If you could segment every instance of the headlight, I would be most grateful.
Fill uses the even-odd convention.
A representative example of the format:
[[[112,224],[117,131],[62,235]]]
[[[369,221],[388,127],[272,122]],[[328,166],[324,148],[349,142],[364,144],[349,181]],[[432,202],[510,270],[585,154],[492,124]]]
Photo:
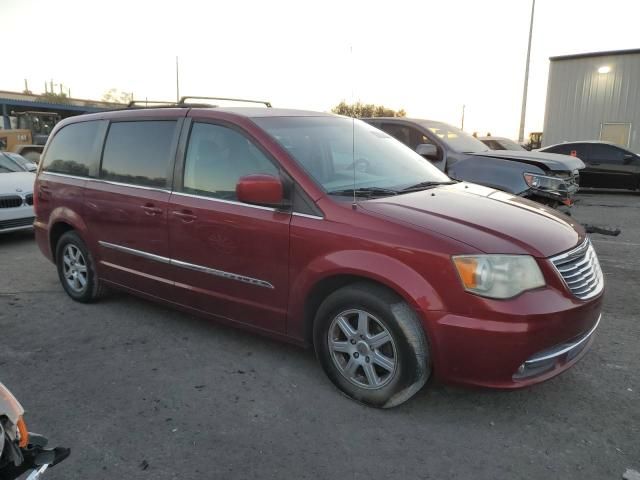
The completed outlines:
[[[544,286],[545,282],[542,274],[534,258],[527,255],[463,255],[451,257],[455,266],[465,290],[478,295],[491,298],[504,299],[513,297],[525,291]]]
[[[542,190],[557,191],[566,191],[567,189],[564,179],[548,176],[531,173],[524,173],[523,175],[526,183],[531,187]]]

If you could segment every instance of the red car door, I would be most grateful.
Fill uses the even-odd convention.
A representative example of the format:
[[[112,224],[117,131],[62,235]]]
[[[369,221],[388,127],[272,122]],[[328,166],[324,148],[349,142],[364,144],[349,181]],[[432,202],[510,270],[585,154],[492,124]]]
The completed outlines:
[[[86,182],[84,214],[93,245],[97,249],[100,275],[108,280],[154,296],[165,297],[171,293],[167,224],[168,204],[170,193],[171,175],[181,120],[175,119],[143,119],[131,121],[111,121],[106,137],[99,176]]]
[[[183,162],[177,169],[168,215],[172,273],[180,303],[217,316],[272,331],[284,332],[288,294],[289,227],[292,214],[276,209],[238,202],[235,193],[236,183],[241,176],[258,173],[279,175],[279,170],[267,153],[260,148],[243,132],[231,126],[195,120],[191,125]]]

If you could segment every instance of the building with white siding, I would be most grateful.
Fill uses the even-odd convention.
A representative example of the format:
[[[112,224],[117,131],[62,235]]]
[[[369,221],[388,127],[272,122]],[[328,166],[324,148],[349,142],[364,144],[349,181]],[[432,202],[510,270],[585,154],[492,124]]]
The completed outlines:
[[[542,144],[546,146],[567,141],[592,140],[606,140],[640,153],[640,49],[590,53],[551,57]]]

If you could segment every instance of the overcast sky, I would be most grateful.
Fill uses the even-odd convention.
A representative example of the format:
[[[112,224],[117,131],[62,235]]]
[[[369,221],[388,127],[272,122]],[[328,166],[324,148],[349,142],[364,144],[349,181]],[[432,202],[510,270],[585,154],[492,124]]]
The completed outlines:
[[[466,104],[465,130],[515,137],[518,133],[531,0],[351,1],[347,0],[179,1],[0,0],[0,25],[5,53],[0,79],[1,90],[22,90],[27,77],[31,91],[42,93],[46,79],[65,85],[75,97],[100,99],[110,87],[133,92],[138,99],[175,99],[175,55],[180,56],[180,94],[185,94],[269,99],[276,106],[326,111],[343,99],[383,104],[394,109],[404,108],[409,115],[460,124],[462,105]],[[640,47],[640,0],[537,0],[532,52],[526,132],[542,130],[549,56],[564,54]]]

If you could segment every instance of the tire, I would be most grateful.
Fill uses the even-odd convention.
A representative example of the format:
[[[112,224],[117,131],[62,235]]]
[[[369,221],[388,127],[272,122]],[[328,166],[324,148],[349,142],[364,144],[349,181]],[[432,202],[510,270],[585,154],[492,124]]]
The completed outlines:
[[[60,281],[67,294],[74,300],[85,303],[96,301],[103,295],[106,289],[98,278],[93,257],[79,235],[74,231],[70,231],[63,234],[56,245],[56,264]]]
[[[334,292],[325,299],[318,309],[314,322],[314,347],[319,361],[328,378],[347,396],[357,401],[373,407],[386,408],[394,407],[406,401],[422,388],[430,375],[431,365],[427,340],[418,316],[409,305],[394,293],[378,285],[363,282],[344,287]]]

